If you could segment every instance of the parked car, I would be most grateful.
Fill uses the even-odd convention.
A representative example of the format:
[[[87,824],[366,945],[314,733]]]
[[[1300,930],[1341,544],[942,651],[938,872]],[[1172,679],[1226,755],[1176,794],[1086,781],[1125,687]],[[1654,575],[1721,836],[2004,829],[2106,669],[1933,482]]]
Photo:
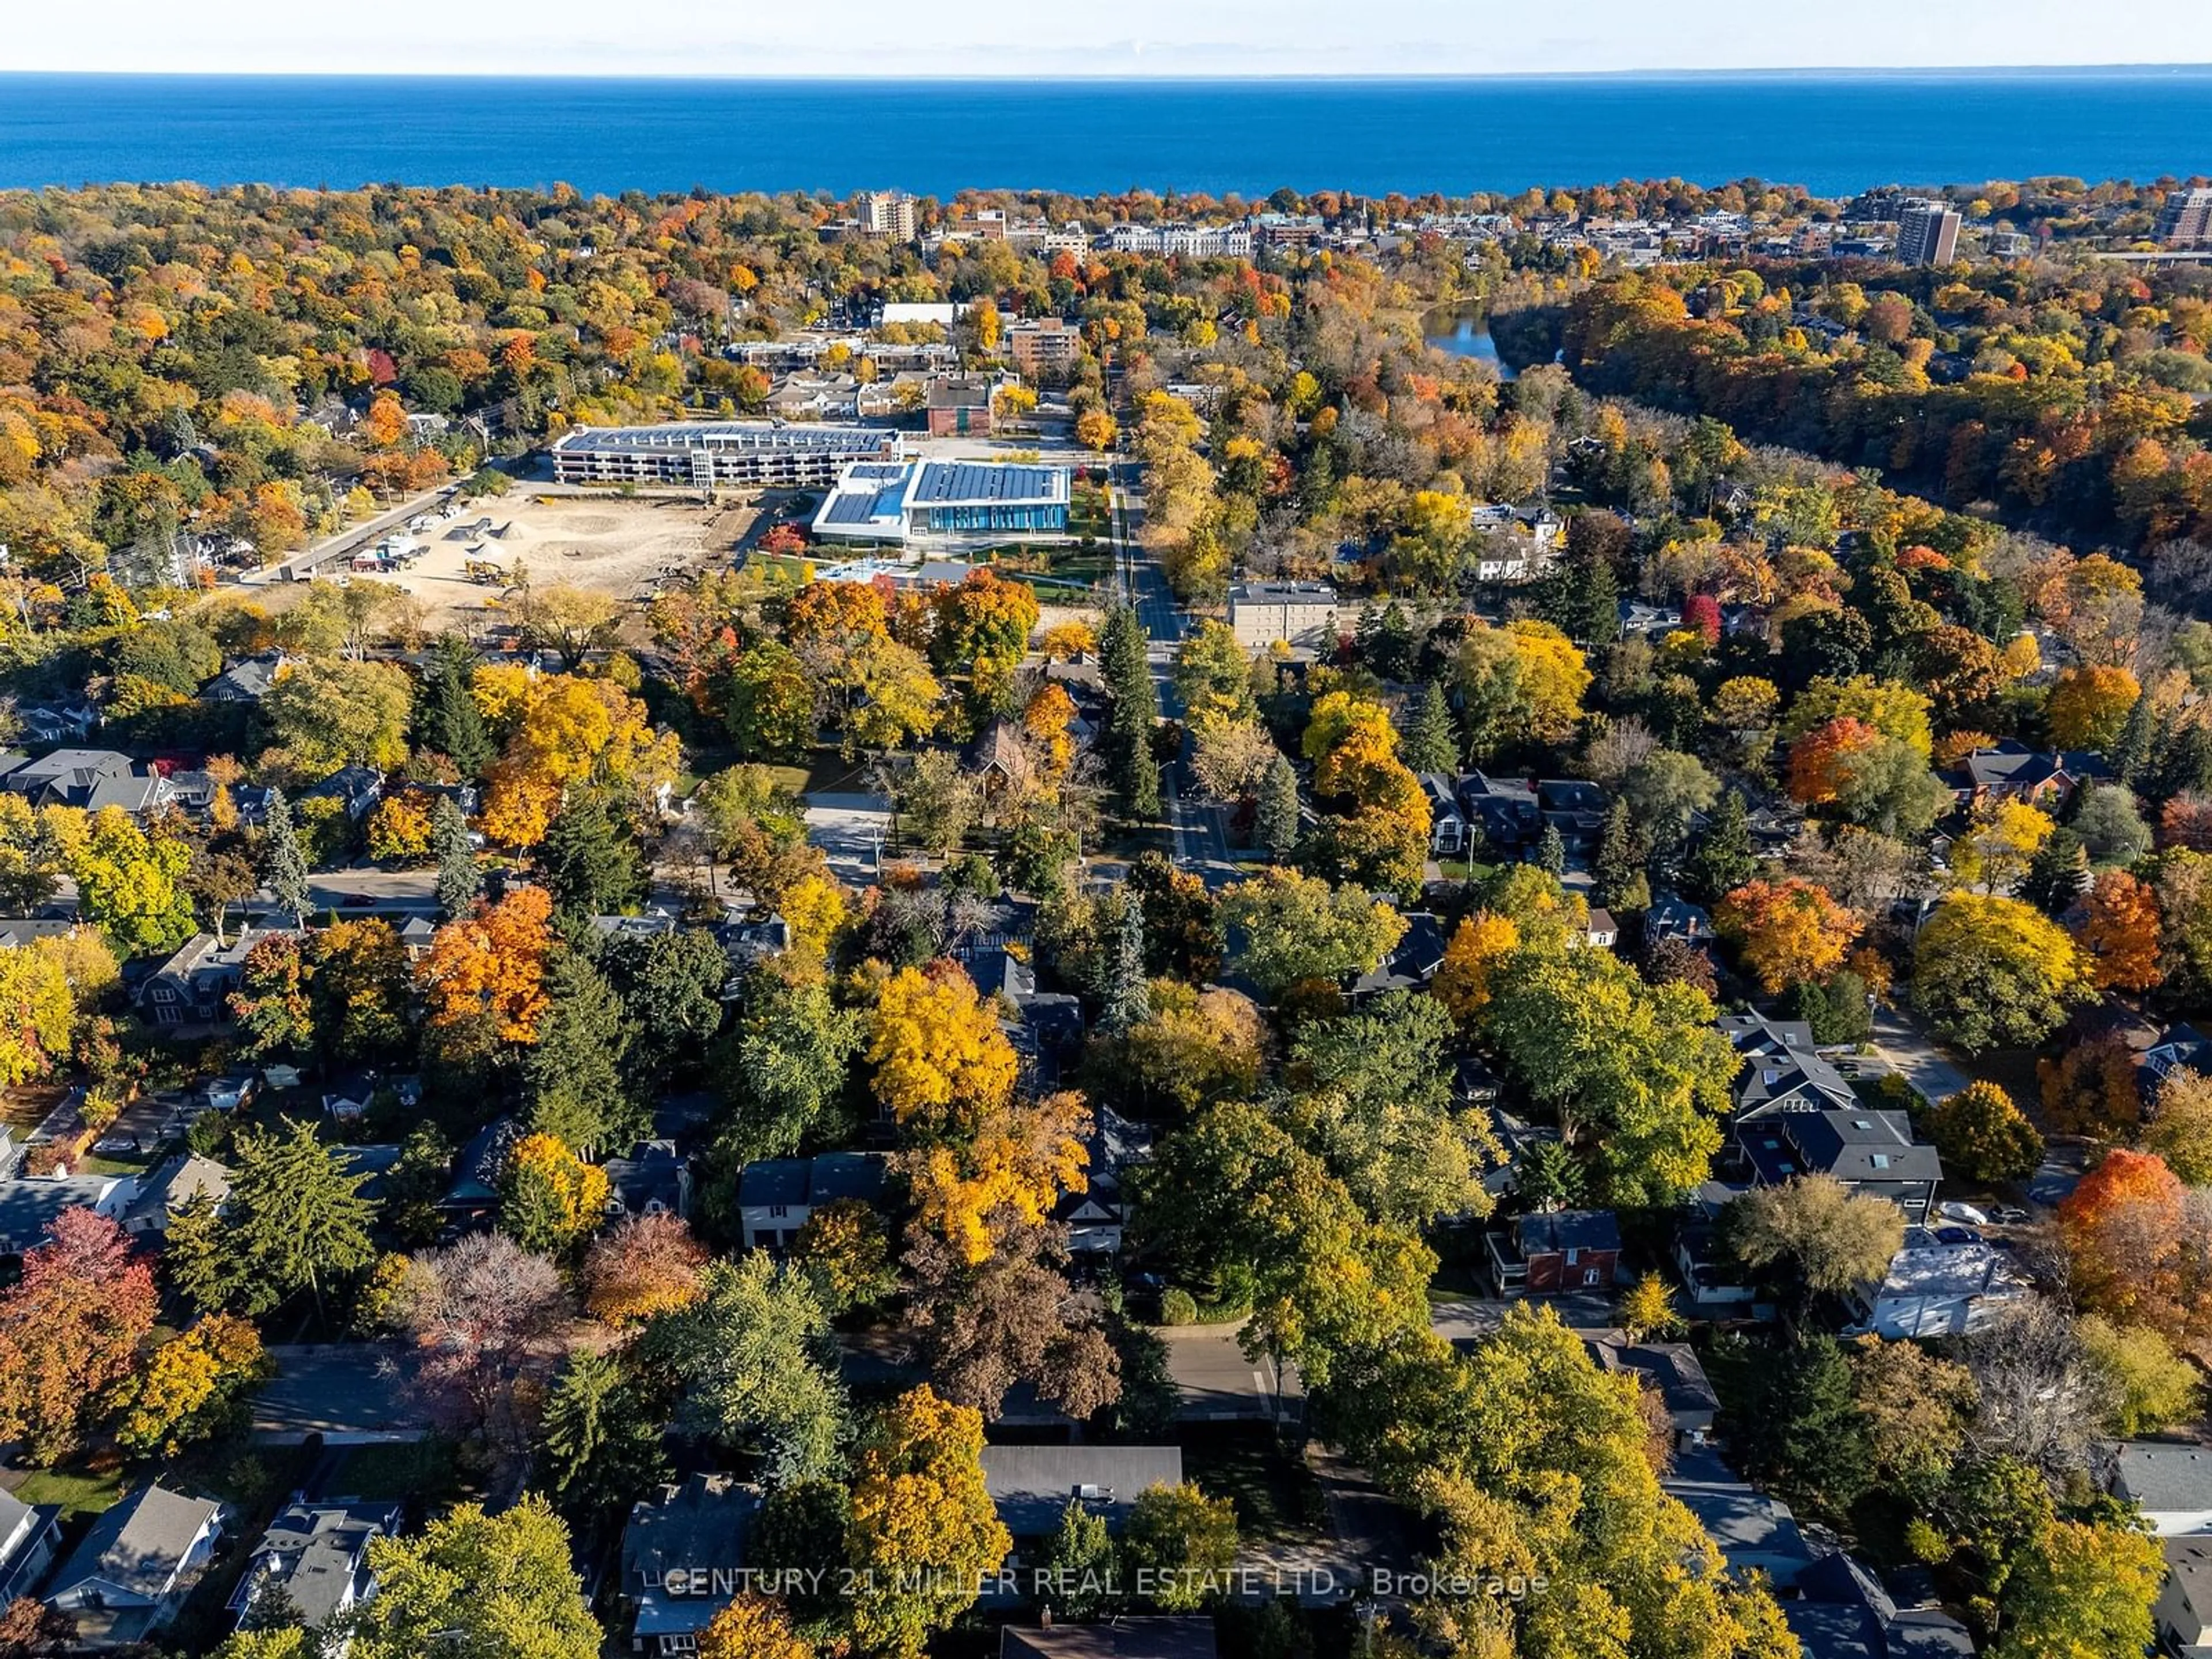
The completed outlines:
[[[1990,1225],[1990,1216],[1977,1206],[1957,1201],[1942,1201],[1936,1206],[1936,1213],[1945,1219],[1981,1226]]]

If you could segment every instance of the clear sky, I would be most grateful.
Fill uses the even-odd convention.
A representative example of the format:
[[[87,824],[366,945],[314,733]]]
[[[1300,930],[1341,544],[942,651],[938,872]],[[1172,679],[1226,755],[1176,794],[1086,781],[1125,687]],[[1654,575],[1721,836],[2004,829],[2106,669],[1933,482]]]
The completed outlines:
[[[14,8],[0,39],[0,69],[159,71],[846,76],[1404,75],[1645,70],[2212,63],[2212,3],[2197,0],[1765,0],[1765,4],[1655,3],[1653,0],[377,0],[368,5],[322,6],[294,0],[100,0],[94,6],[34,0]]]

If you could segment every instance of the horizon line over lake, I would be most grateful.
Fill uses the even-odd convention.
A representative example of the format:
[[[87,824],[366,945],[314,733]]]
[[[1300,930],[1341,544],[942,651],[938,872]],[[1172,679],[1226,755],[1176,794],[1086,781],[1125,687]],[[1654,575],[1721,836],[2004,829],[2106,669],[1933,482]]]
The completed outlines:
[[[1711,185],[1753,176],[1835,196],[1882,184],[1935,185],[2051,174],[2138,181],[2212,173],[2212,65],[2048,69],[1642,72],[1419,77],[1000,80],[370,76],[0,74],[0,189],[135,180],[347,188],[370,182],[526,187],[566,182],[587,193],[901,189],[944,198],[964,188],[1107,192],[1137,188],[1262,196],[1278,188],[1453,195],[1672,177]]]

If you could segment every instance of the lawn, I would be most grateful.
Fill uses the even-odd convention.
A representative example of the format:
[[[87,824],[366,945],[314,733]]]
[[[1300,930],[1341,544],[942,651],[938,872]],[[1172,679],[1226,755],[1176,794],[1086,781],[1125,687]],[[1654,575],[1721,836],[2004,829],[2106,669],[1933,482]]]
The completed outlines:
[[[1244,1539],[1291,1544],[1316,1541],[1325,1534],[1328,1512],[1320,1485],[1304,1462],[1284,1445],[1273,1427],[1261,1424],[1188,1425],[1180,1435],[1186,1477],[1213,1497],[1226,1497],[1236,1507],[1240,1535]]]
[[[80,1473],[60,1470],[33,1470],[15,1489],[15,1496],[26,1505],[56,1504],[61,1507],[64,1522],[78,1516],[98,1514],[112,1506],[119,1499],[125,1480],[125,1472],[120,1467],[102,1472]]]
[[[330,1495],[390,1501],[418,1500],[433,1508],[460,1494],[462,1481],[452,1443],[434,1437],[414,1442],[363,1444],[348,1449],[343,1460],[322,1483]]]

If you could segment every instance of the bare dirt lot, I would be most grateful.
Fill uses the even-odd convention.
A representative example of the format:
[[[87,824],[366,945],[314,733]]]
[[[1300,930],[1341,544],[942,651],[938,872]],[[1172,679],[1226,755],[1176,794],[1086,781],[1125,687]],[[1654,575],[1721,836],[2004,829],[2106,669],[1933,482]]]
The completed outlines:
[[[495,612],[500,594],[515,584],[520,565],[533,584],[569,584],[628,599],[647,598],[658,578],[686,574],[725,559],[753,517],[751,505],[710,507],[694,501],[540,495],[518,490],[505,497],[472,503],[450,521],[434,523],[415,537],[427,550],[411,567],[391,574],[348,570],[342,562],[331,573],[398,587],[415,596],[427,608],[426,623],[433,631]],[[466,567],[473,561],[499,567],[505,580],[471,582]]]

